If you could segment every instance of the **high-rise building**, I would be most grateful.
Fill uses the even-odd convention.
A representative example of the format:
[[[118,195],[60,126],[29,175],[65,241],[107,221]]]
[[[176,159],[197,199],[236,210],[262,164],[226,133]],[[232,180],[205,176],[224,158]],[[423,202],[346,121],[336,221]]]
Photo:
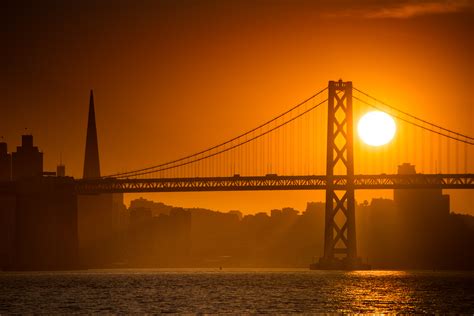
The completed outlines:
[[[61,163],[57,167],[56,175],[59,177],[64,177],[66,176],[66,172],[65,165]]]
[[[14,237],[14,230],[13,228],[15,224],[14,217],[15,219],[15,212],[16,200],[14,194],[9,195],[0,195],[0,267],[10,265],[13,258],[12,253]],[[0,142],[0,181],[11,181],[11,155],[8,151],[7,144],[6,142]]]
[[[396,209],[396,216],[397,226],[395,230],[397,243],[391,245],[396,255],[389,260],[393,264],[408,269],[424,269],[430,267],[437,266],[441,267],[443,263],[449,261],[450,255],[444,246],[446,243],[446,236],[448,236],[450,216],[450,204],[449,195],[444,195],[441,188],[435,188],[431,189],[394,189],[394,202]],[[415,166],[406,163],[398,167],[398,174],[416,174]]]
[[[95,112],[93,91],[91,89],[90,94],[88,120],[86,140],[85,154],[83,174],[83,178],[95,178],[100,177],[100,166],[98,144],[97,132],[95,116]]]
[[[46,269],[69,269],[78,267],[77,202],[74,180],[68,177],[57,178],[53,177],[42,177],[43,173],[43,154],[33,144],[33,135],[22,135],[22,143],[12,155],[8,154],[6,143],[0,143],[0,166],[1,180],[15,180],[8,186],[12,189],[0,194],[0,268],[11,269],[41,270]]]
[[[123,194],[98,194],[96,195],[84,195],[78,196],[78,221],[80,250],[83,261],[87,266],[100,267],[110,266],[111,262],[116,262],[119,251],[119,231],[120,211],[124,209],[123,200]],[[90,96],[86,141],[83,178],[96,178],[101,177],[98,145],[93,92],[91,89]]]
[[[428,218],[432,218],[436,216],[447,216],[450,211],[450,204],[449,195],[445,195],[442,193],[442,189],[394,189],[394,201],[401,213],[409,217],[421,217],[425,219]],[[404,163],[398,167],[398,174],[416,174],[415,166],[408,163]]]
[[[11,180],[11,155],[8,151],[7,144],[6,142],[0,142],[0,181],[6,181]]]
[[[37,176],[41,176],[43,172],[43,153],[39,151],[38,147],[33,146],[33,135],[22,135],[22,145],[17,147],[17,151],[12,153],[12,179],[15,180],[31,177]]]

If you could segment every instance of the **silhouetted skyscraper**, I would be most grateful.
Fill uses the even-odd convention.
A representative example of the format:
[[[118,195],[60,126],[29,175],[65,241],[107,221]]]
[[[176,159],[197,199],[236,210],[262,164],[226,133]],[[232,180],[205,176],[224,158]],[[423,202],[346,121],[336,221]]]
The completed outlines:
[[[4,142],[0,142],[0,181],[11,180],[11,154],[8,153],[7,145],[8,144]]]
[[[86,265],[96,267],[104,267],[111,263],[117,261],[119,234],[119,219],[120,211],[125,207],[123,204],[123,194],[99,194],[97,195],[82,195],[78,196],[78,222],[80,253],[83,261]],[[90,98],[88,120],[85,154],[83,178],[96,178],[100,177],[99,149],[98,145],[94,103],[93,92],[91,89]]]
[[[66,176],[65,165],[63,164],[59,164],[57,167],[56,175],[59,177],[64,177]]]
[[[13,180],[17,180],[23,178],[42,175],[43,171],[43,153],[38,150],[39,147],[33,146],[33,135],[22,135],[22,145],[17,147],[17,151],[12,153],[12,176]]]
[[[396,208],[399,225],[397,229],[397,248],[396,252],[399,256],[400,264],[405,264],[405,268],[412,268],[419,269],[436,266],[440,267],[450,261],[451,254],[449,248],[456,249],[461,244],[452,244],[447,247],[442,245],[448,245],[447,240],[451,238],[448,233],[450,229],[450,202],[449,195],[444,195],[441,188],[434,188],[432,189],[394,189],[394,203]],[[406,163],[398,167],[398,174],[416,174],[415,166]],[[467,245],[465,249],[470,249]]]
[[[84,163],[83,178],[95,178],[100,177],[100,168],[99,155],[97,134],[94,103],[93,91],[91,90],[90,94],[90,98],[88,119],[87,134],[86,139],[85,158]]]
[[[419,217],[424,221],[431,219],[435,216],[447,216],[450,211],[450,202],[449,195],[445,195],[442,193],[442,189],[433,189],[394,189],[394,200],[400,211],[410,217]],[[398,174],[416,174],[415,166],[408,163],[404,163],[398,167]]]

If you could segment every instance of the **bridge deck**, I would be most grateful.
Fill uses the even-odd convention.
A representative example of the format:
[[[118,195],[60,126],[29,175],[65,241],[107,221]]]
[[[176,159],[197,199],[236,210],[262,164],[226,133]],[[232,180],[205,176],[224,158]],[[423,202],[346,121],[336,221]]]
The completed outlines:
[[[265,176],[244,176],[222,177],[188,178],[128,179],[117,179],[113,178],[101,179],[88,179],[76,180],[76,186],[78,194],[115,193],[152,192],[191,192],[214,191],[244,191],[267,190],[326,190],[329,182],[328,177],[315,175],[307,176],[288,176],[269,175]],[[453,189],[474,189],[474,174],[439,174],[391,175],[383,174],[381,175],[355,175],[354,180],[354,189],[360,190],[365,189],[417,189],[430,188]],[[332,186],[336,189],[344,189],[348,185],[346,176],[333,176]]]

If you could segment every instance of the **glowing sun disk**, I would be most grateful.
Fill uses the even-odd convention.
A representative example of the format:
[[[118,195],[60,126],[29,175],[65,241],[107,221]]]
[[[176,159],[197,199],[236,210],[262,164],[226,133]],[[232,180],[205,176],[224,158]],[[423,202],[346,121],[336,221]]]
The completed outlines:
[[[367,113],[359,119],[358,126],[358,134],[362,141],[367,144],[371,146],[380,146],[386,144],[392,140],[394,136],[396,131],[396,127],[395,122],[391,116],[383,112],[379,111],[373,111]]]

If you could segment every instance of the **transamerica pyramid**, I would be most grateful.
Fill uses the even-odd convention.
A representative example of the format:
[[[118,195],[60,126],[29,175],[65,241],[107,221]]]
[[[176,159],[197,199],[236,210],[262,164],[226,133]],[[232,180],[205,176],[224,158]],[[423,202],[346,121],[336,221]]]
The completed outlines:
[[[91,89],[90,94],[89,110],[86,142],[83,174],[83,178],[96,178],[100,177],[100,168],[99,155],[97,133],[95,116],[94,101],[93,91]]]

